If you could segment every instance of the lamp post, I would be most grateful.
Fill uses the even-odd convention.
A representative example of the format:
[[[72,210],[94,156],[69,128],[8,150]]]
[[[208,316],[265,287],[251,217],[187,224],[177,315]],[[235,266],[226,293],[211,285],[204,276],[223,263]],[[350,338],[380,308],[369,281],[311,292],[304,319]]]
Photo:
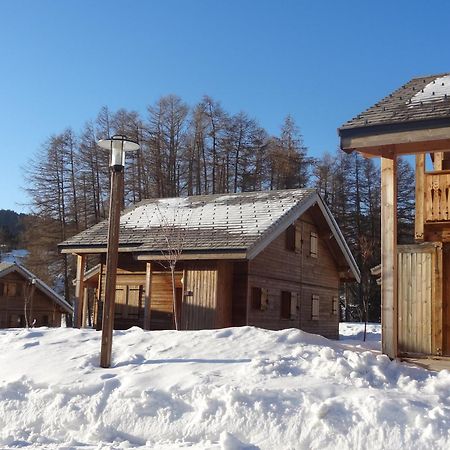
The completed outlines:
[[[120,214],[123,196],[123,191],[125,156],[126,151],[135,151],[139,149],[139,144],[129,140],[123,135],[115,135],[110,138],[98,141],[98,145],[102,148],[110,151],[111,183],[108,236],[106,264],[105,299],[102,322],[102,338],[101,347],[100,366],[104,368],[111,367],[112,338],[114,325],[114,316],[118,254],[120,219]]]

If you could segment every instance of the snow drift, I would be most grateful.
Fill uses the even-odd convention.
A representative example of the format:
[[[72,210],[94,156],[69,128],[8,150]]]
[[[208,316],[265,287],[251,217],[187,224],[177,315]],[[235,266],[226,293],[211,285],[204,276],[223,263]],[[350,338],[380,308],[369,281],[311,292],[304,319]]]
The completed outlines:
[[[92,330],[60,329],[0,330],[0,448],[27,446],[33,448],[117,448],[143,447],[165,449],[182,448],[207,449],[347,449],[450,448],[450,372],[444,371],[438,374],[396,363],[375,351],[363,350],[356,341],[335,342],[294,329],[275,332],[249,327],[189,332],[144,332],[138,328],[114,332],[113,368],[99,369],[100,333]],[[351,337],[347,327],[346,338]]]

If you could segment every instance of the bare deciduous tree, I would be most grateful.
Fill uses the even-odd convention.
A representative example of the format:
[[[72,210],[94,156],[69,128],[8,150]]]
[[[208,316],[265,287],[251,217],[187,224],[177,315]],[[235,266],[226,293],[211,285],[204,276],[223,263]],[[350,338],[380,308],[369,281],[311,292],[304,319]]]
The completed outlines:
[[[190,219],[190,211],[182,208],[183,199],[176,199],[170,203],[164,202],[161,207],[159,203],[156,203],[156,207],[159,218],[159,229],[162,245],[161,253],[162,257],[160,263],[165,269],[170,271],[171,277],[172,296],[174,320],[176,330],[180,330],[180,313],[177,302],[176,293],[176,279],[175,275],[177,264],[184,249],[187,230]]]

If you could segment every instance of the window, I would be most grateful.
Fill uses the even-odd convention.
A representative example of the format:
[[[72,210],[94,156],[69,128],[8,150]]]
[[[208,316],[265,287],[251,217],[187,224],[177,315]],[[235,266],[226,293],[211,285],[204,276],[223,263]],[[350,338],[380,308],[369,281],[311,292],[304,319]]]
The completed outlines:
[[[319,320],[320,304],[320,300],[319,296],[314,294],[315,295],[312,295],[311,314],[311,320]]]
[[[257,287],[252,287],[251,294],[251,300],[252,308],[255,309],[261,309],[261,288]]]
[[[337,298],[336,296],[332,298],[332,315],[338,315],[338,310],[339,306],[338,297]]]
[[[282,291],[281,294],[281,302],[280,317],[283,319],[290,319],[291,317],[291,292],[286,291]]]
[[[5,291],[4,287],[4,283],[0,283],[0,296],[4,296],[4,291]]]
[[[318,256],[318,237],[317,233],[313,232],[311,232],[310,235],[310,256],[314,258],[317,258]]]
[[[285,236],[285,244],[286,250],[293,251],[297,250],[296,249],[296,229],[295,225],[291,225],[287,228]]]

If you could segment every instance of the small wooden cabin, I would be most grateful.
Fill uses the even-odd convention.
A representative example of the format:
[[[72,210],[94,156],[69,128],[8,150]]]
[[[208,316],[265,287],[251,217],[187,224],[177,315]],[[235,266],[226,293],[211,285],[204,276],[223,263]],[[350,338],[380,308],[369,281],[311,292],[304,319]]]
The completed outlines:
[[[381,157],[382,249],[381,280],[382,304],[382,351],[391,357],[414,355],[433,356],[450,356],[450,136],[450,73],[415,78],[342,126],[339,130],[342,149],[347,152],[357,151],[367,157]],[[416,203],[415,232],[416,245],[397,246],[397,158],[401,155],[416,155]]]
[[[25,327],[28,321],[29,326],[42,326],[57,327],[61,326],[62,314],[73,314],[73,308],[58,294],[23,266],[16,263],[0,263],[0,328],[8,328]]]
[[[198,196],[176,199],[156,199],[144,201],[125,211],[121,216],[118,272],[116,293],[115,328],[126,328],[135,324],[146,329],[173,329],[173,302],[171,277],[164,262],[170,240],[176,248],[182,248],[175,275],[176,300],[179,306],[181,328],[190,330],[233,326],[252,325],[272,329],[295,327],[332,338],[338,338],[339,306],[338,291],[341,280],[359,280],[358,268],[340,231],[328,208],[315,190],[298,189],[293,190]],[[59,245],[62,251],[76,255],[78,260],[76,325],[86,324],[91,316],[100,328],[104,295],[107,222],[102,222]],[[85,268],[87,255],[100,255],[101,263],[85,272]]]

